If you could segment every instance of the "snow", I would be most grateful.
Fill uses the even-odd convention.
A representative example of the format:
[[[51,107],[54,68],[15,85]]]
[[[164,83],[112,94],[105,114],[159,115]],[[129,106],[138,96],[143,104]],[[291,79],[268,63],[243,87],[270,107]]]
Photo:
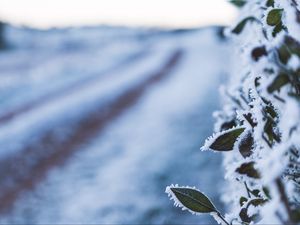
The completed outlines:
[[[42,105],[29,112],[25,113],[14,120],[10,123],[0,126],[2,129],[0,136],[0,145],[5,146],[6,140],[12,139],[20,142],[29,138],[29,136],[36,136],[49,123],[49,119],[54,118],[53,124],[54,123],[65,119],[65,110],[70,110],[73,112],[67,116],[70,117],[77,117],[94,107],[95,102],[100,101],[106,102],[120,95],[125,90],[131,87],[140,81],[143,70],[149,71],[152,68],[158,67],[170,54],[162,51],[145,59],[137,64],[134,68],[122,68],[122,71],[118,73],[118,77],[113,74],[105,79],[93,80],[91,83],[73,91],[62,97],[56,100],[50,101],[47,105]],[[0,155],[13,153],[14,150],[4,151],[6,152],[0,151]],[[1,143],[3,139],[5,142]]]
[[[18,48],[14,51],[6,53],[0,54],[0,59],[1,75],[2,80],[0,88],[3,96],[2,103],[6,110],[10,108],[14,108],[21,103],[25,103],[56,92],[61,89],[65,89],[69,87],[96,77],[105,76],[108,72],[113,71],[117,65],[127,64],[129,61],[146,54],[145,48],[136,41],[128,41],[126,46],[119,40],[113,41],[109,44],[105,45],[99,44],[83,39],[80,43],[87,41],[89,45],[78,48],[64,49],[65,43],[52,44],[51,34],[45,34],[39,38],[34,38],[38,35],[27,31],[31,37],[30,41],[34,40],[34,43],[50,43],[48,48],[38,46],[27,49]],[[28,51],[31,51],[31,61],[28,63]],[[57,38],[66,38],[62,32]],[[11,41],[11,46],[18,46],[15,42]],[[91,38],[95,38],[93,33],[90,33]],[[73,36],[69,35],[70,40]],[[26,38],[24,42],[26,46]]]
[[[65,127],[59,134],[68,139],[68,133],[81,118],[102,106],[108,106],[120,96],[139,85],[162,67],[175,51],[182,50],[183,56],[171,71],[171,75],[145,90],[143,94],[136,103],[110,122],[108,126],[80,145],[80,151],[75,152],[63,165],[52,168],[40,182],[31,190],[22,192],[16,201],[11,211],[0,217],[0,223],[13,223],[90,224],[94,223],[109,224],[155,224],[212,223],[211,216],[194,217],[173,207],[164,192],[166,186],[173,182],[198,187],[210,196],[217,207],[222,209],[223,205],[219,202],[219,187],[223,185],[220,157],[208,152],[199,153],[199,147],[212,130],[211,112],[217,108],[218,86],[227,72],[229,43],[221,43],[213,28],[179,34],[167,33],[157,34],[153,31],[120,29],[112,30],[106,35],[108,28],[87,30],[74,30],[60,34],[59,30],[52,33],[33,34],[26,30],[11,30],[12,44],[15,48],[12,52],[2,53],[1,58],[10,57],[0,68],[6,68],[7,74],[3,77],[16,76],[15,81],[7,84],[8,95],[11,100],[24,93],[24,97],[17,103],[11,104],[7,109],[13,109],[21,104],[32,101],[35,95],[41,96],[57,91],[63,94],[42,103],[0,125],[0,143],[2,147],[0,157],[4,158],[16,154],[22,154],[23,146],[39,139],[42,134],[57,127]],[[70,54],[60,52],[67,41],[77,40],[85,45]],[[97,78],[64,94],[60,90],[73,85],[73,79],[80,82],[95,74]],[[28,82],[16,75],[20,70],[15,65],[30,65],[30,74]],[[31,65],[27,55],[29,50],[36,54],[41,51],[45,54],[36,65]],[[27,91],[9,92],[14,84],[16,89],[24,85],[32,94],[25,95]],[[137,61],[130,61],[119,67],[120,62],[142,52]],[[100,57],[103,46],[97,43],[102,34],[105,38],[105,54]],[[63,70],[68,63],[75,66],[73,70]],[[54,84],[57,78],[62,79],[59,84]],[[51,87],[51,91],[45,90],[48,83]],[[76,78],[67,78],[74,73]],[[50,67],[49,74],[43,75]],[[23,46],[21,39],[26,40]],[[9,105],[10,100],[3,104]]]
[[[214,219],[218,224],[223,225],[227,225],[219,216],[216,212],[214,212],[210,213],[211,217],[212,215]]]
[[[294,71],[296,71],[300,66],[300,61],[299,57],[298,57],[294,55],[292,55],[288,62],[288,67],[290,68]]]

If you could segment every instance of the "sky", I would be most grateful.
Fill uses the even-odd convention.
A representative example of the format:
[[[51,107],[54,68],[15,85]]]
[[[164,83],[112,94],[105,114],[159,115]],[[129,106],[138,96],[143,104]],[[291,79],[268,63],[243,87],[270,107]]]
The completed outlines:
[[[101,24],[118,25],[141,26],[178,27],[194,27],[219,24],[224,25],[230,24],[236,16],[236,9],[225,0],[0,0],[0,19],[6,22],[10,22],[15,24],[31,26],[41,28],[68,26],[92,25]]]

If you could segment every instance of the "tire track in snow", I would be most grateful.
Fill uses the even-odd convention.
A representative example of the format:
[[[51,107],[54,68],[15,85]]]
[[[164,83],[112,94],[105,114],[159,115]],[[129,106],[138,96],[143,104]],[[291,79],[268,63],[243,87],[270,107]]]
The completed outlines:
[[[148,78],[126,92],[112,102],[108,104],[104,107],[102,106],[79,121],[75,129],[70,132],[66,138],[61,139],[57,136],[55,128],[52,130],[43,134],[39,140],[24,147],[24,149],[21,154],[8,157],[0,161],[0,175],[2,178],[0,186],[0,213],[3,214],[9,211],[19,196],[25,191],[33,190],[37,184],[47,176],[48,171],[55,167],[62,165],[72,156],[74,152],[80,150],[82,145],[92,139],[94,135],[102,131],[114,120],[125,112],[129,108],[135,105],[147,90],[157,83],[161,82],[172,74],[172,71],[181,59],[183,55],[183,50],[177,49],[162,67],[156,72]]]
[[[92,75],[92,76],[84,80],[80,80],[78,81],[66,88],[65,87],[60,90],[56,90],[55,92],[48,94],[46,94],[33,101],[15,108],[15,109],[12,110],[4,113],[5,114],[0,115],[0,124],[3,124],[8,122],[14,119],[14,118],[35,108],[42,105],[46,105],[49,102],[71,93],[75,92],[80,88],[84,86],[87,86],[96,81],[100,79],[103,79],[105,75],[114,73],[114,72],[119,70],[123,67],[128,67],[131,63],[133,66],[133,64],[142,59],[149,53],[148,51],[144,50],[144,51],[134,54],[119,62],[119,64],[99,74]],[[98,76],[102,74],[104,74],[102,76]]]

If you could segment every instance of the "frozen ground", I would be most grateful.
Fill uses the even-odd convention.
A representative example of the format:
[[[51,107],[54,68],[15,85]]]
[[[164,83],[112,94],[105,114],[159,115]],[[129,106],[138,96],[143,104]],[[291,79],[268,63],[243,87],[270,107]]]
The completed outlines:
[[[1,167],[0,194],[0,223],[28,224],[195,224],[212,222],[209,217],[197,217],[173,207],[172,203],[164,192],[165,186],[175,183],[199,187],[209,195],[222,207],[217,201],[222,184],[221,156],[198,150],[212,130],[211,112],[218,107],[218,86],[225,76],[229,50],[228,43],[220,41],[216,34],[216,30],[211,28],[187,32],[162,32],[150,30],[102,27],[81,29],[42,31],[10,28],[7,33],[12,50],[0,52],[0,105],[0,163]]]

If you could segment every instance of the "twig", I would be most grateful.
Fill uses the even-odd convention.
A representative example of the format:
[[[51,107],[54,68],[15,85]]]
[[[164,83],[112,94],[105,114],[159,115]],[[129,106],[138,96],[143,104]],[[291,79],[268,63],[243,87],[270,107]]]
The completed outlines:
[[[224,217],[223,217],[219,211],[215,212],[217,213],[217,215],[225,224],[230,225],[229,222],[226,221]]]
[[[280,178],[277,178],[276,180],[276,184],[280,194],[281,198],[281,200],[282,200],[287,212],[289,217],[289,221],[292,221],[292,213],[289,203],[288,198],[285,191],[285,188]]]

